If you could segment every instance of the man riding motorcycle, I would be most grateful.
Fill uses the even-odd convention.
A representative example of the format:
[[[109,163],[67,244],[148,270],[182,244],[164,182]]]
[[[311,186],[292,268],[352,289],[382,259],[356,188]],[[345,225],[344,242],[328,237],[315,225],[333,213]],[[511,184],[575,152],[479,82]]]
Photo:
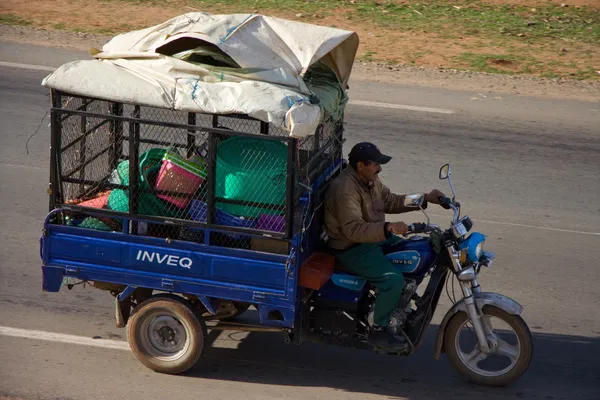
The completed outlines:
[[[397,319],[395,315],[395,309],[401,297],[404,286],[404,277],[384,255],[384,247],[392,246],[401,240],[391,235],[405,235],[408,231],[408,225],[404,222],[386,223],[386,214],[396,214],[415,211],[415,208],[404,207],[404,195],[393,194],[381,181],[378,175],[382,170],[381,165],[387,164],[392,158],[381,153],[375,144],[364,142],[354,146],[349,155],[349,166],[330,185],[326,194],[324,224],[329,239],[328,246],[339,261],[349,272],[367,279],[376,286],[379,292],[375,304],[373,333],[369,336],[369,340],[373,345],[390,350],[400,349],[404,343],[396,334]],[[445,197],[441,191],[435,189],[426,194],[422,208],[427,208],[427,202],[439,204],[439,197]]]

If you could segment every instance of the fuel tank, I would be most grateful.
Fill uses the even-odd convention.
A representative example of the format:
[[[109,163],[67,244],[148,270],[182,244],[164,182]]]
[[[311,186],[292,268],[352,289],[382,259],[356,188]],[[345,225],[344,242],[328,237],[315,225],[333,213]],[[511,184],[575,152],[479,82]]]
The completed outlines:
[[[430,245],[428,238],[416,236],[383,248],[386,255],[404,276],[413,276],[417,277],[425,275],[437,258],[437,254]]]

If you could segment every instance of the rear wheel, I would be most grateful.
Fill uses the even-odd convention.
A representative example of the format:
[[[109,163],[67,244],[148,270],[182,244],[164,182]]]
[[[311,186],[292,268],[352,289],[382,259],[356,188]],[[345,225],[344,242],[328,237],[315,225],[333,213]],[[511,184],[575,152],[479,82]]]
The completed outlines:
[[[494,306],[486,306],[483,310],[483,317],[494,331],[488,336],[488,344],[491,351],[487,354],[481,351],[474,330],[467,314],[463,312],[457,314],[449,321],[445,334],[444,343],[447,355],[455,368],[470,380],[479,384],[491,386],[505,386],[517,380],[528,368],[532,358],[533,350],[533,342],[530,330],[524,320],[519,315],[512,315]]]
[[[127,326],[127,335],[130,346],[137,358],[147,367],[157,372],[171,374],[179,374],[191,368],[199,359],[203,351],[206,334],[206,326],[201,316],[197,314],[186,300],[180,297],[172,295],[157,295],[145,301],[135,308]]]

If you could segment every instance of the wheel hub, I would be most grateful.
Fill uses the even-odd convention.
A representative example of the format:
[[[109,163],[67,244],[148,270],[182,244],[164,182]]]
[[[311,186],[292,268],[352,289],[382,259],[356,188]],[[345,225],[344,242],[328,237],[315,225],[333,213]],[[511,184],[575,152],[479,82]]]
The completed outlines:
[[[487,335],[487,341],[489,349],[489,353],[498,353],[499,345],[498,337],[494,334],[489,334],[491,335]]]
[[[168,326],[164,326],[158,330],[158,334],[160,338],[163,342],[172,342],[175,338],[176,332]]]
[[[187,338],[185,329],[181,323],[176,319],[170,316],[163,316],[165,315],[154,318],[148,327],[148,336],[150,343],[155,349],[164,354],[174,354],[180,351],[184,348]]]
[[[463,328],[468,328],[463,332],[471,332],[470,336],[475,342],[471,350],[466,352],[461,349],[460,338],[460,333],[455,337],[455,345],[458,351],[458,355],[464,365],[469,369],[479,375],[491,377],[499,376],[508,372],[515,366],[519,355],[520,349],[519,339],[514,330],[510,328],[510,333],[514,333],[517,341],[516,345],[510,345],[494,330],[485,336],[489,350],[482,349],[477,341],[475,333],[467,325],[467,321],[465,321],[458,332],[462,331]],[[491,321],[488,326],[492,329]],[[508,329],[501,329],[504,330],[509,331]],[[509,362],[506,362],[507,357]]]

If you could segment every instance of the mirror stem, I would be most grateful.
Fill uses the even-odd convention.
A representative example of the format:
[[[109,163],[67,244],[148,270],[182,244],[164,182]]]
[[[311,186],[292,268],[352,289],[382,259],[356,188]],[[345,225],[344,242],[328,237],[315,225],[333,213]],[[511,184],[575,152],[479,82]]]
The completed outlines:
[[[452,191],[453,196],[452,200],[455,201],[456,197],[456,196],[452,181],[450,176],[448,176],[448,179],[451,191]]]
[[[427,221],[427,225],[430,225],[430,219],[426,212],[425,211],[422,207],[423,206],[419,205],[419,208],[423,213],[426,217]]]

